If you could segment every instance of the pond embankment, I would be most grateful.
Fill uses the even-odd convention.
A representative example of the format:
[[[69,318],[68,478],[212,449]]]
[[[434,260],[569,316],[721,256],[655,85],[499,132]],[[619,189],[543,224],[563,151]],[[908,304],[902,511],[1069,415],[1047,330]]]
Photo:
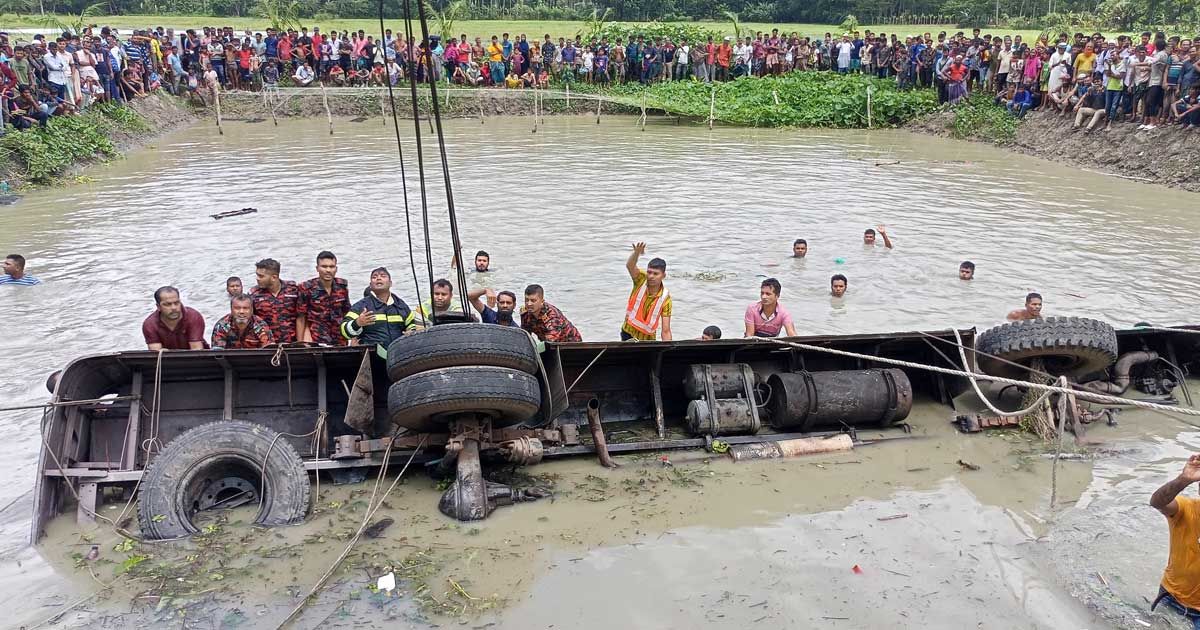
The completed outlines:
[[[915,120],[905,127],[912,132],[990,143],[1012,151],[1112,177],[1179,188],[1200,193],[1200,161],[1197,157],[1197,150],[1200,146],[1200,134],[1173,126],[1163,126],[1150,131],[1139,131],[1136,125],[1121,123],[1104,132],[1102,125],[1092,132],[1074,128],[1074,117],[1044,112],[1032,112],[1012,128],[1009,133],[999,136],[983,128],[983,124],[956,125],[960,110],[941,110]]]
[[[147,145],[163,134],[197,120],[197,113],[187,104],[162,90],[124,106],[113,103],[101,103],[76,116],[51,118],[46,127],[19,131],[10,128],[0,139],[0,178],[13,189],[52,184],[76,174],[79,168],[93,162],[115,158],[131,150]]]

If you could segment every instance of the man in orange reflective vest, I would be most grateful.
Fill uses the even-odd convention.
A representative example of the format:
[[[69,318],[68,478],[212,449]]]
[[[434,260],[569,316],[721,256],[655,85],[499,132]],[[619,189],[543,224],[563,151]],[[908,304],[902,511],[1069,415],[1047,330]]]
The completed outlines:
[[[662,330],[662,341],[672,341],[671,325],[672,303],[670,295],[663,283],[666,273],[666,262],[660,258],[652,258],[644,272],[638,266],[638,260],[645,251],[645,242],[638,242],[633,245],[633,251],[627,260],[626,267],[634,284],[627,305],[625,319],[621,329],[621,340],[651,341],[656,339],[656,334],[660,325]]]

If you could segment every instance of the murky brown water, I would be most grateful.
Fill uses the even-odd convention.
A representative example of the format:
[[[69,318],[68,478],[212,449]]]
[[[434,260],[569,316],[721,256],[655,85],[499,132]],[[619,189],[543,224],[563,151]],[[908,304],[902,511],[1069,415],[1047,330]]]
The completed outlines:
[[[627,282],[623,266],[629,241],[647,240],[650,254],[668,259],[677,337],[691,337],[713,322],[734,335],[762,277],[777,276],[800,333],[877,331],[994,324],[1031,289],[1044,293],[1049,314],[1085,314],[1122,324],[1191,322],[1196,277],[1177,273],[1197,256],[1195,196],[1077,171],[979,146],[890,132],[807,132],[650,125],[643,134],[626,118],[561,118],[532,130],[528,120],[452,121],[447,129],[464,245],[492,253],[494,286],[516,289],[537,281],[591,340],[615,338]],[[533,472],[561,475],[559,500],[503,510],[478,527],[449,526],[434,510],[436,490],[418,476],[392,502],[397,523],[387,534],[385,563],[409,566],[420,548],[436,552],[435,596],[443,597],[452,578],[484,606],[493,592],[507,599],[498,611],[474,610],[471,625],[607,627],[775,626],[1102,627],[1070,594],[1087,590],[1099,570],[1109,583],[1092,597],[1142,608],[1165,558],[1165,528],[1144,500],[1198,438],[1158,415],[1126,416],[1135,427],[1094,431],[1136,450],[1096,465],[1073,463],[1059,471],[1060,495],[1081,504],[1050,519],[1046,462],[1013,454],[1028,445],[996,436],[957,437],[946,429],[946,411],[930,409],[913,421],[930,440],[876,446],[830,460],[743,465],[720,462],[682,465],[693,485],[636,462],[612,473],[580,461],[542,465]],[[87,172],[96,182],[37,193],[0,213],[0,249],[26,254],[43,287],[0,291],[0,350],[9,372],[0,387],[2,404],[41,401],[45,374],[79,354],[140,346],[139,325],[159,284],[176,284],[210,322],[223,312],[223,278],[253,275],[253,261],[269,255],[282,261],[285,279],[307,279],[316,250],[333,249],[356,294],[375,265],[386,264],[411,303],[399,170],[390,134],[375,121],[340,122],[332,138],[324,121],[287,121],[283,125],[228,123],[224,137],[203,125],[165,137],[157,147]],[[60,519],[43,547],[25,550],[39,415],[0,416],[10,449],[0,466],[0,545],[7,551],[0,602],[32,622],[98,586],[69,559],[82,543],[69,519]],[[215,605],[217,625],[235,604],[252,625],[275,625],[344,546],[323,529],[353,527],[354,488],[324,489],[323,511],[306,526],[249,536],[245,551],[283,546],[301,551],[217,581],[247,595]],[[406,597],[383,598],[364,591],[371,569],[367,559],[338,577],[303,625],[422,624],[423,612]],[[864,251],[861,230],[886,223],[897,249]],[[133,584],[91,608],[119,612],[147,585]],[[850,276],[850,294],[844,304],[831,304],[826,283],[833,272]],[[436,273],[450,257],[443,217],[434,221]],[[958,282],[956,264],[967,257],[979,265],[975,283]],[[787,258],[793,238],[808,238],[811,256],[802,262]],[[214,222],[208,214],[248,206],[258,214]],[[1072,541],[1062,523],[1071,519],[1092,541]],[[985,466],[982,472],[960,472],[959,457]]]

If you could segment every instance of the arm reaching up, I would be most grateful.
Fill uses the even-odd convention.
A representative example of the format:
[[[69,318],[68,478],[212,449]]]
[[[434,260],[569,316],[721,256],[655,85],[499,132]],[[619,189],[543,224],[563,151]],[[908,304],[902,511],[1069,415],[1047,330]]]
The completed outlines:
[[[644,242],[637,242],[632,245],[633,250],[626,262],[626,266],[632,280],[636,282],[641,271],[638,265],[639,258],[644,254],[646,245]]]

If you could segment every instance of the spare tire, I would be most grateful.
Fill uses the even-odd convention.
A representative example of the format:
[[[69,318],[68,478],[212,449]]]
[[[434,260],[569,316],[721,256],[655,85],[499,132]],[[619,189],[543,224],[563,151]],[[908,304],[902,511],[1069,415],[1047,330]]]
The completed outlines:
[[[490,415],[496,427],[508,426],[526,421],[536,414],[541,404],[541,391],[538,379],[530,374],[509,368],[474,366],[442,368],[409,376],[393,384],[388,393],[389,416],[395,425],[417,431],[430,431],[445,428],[448,414],[473,412]]]
[[[1042,319],[1016,321],[992,328],[980,334],[976,341],[976,358],[981,371],[990,375],[1023,379],[1028,371],[997,360],[982,353],[1024,365],[1036,358],[1042,360],[1043,370],[1052,375],[1078,377],[1105,369],[1114,363],[1118,355],[1116,331],[1107,323],[1094,319],[1075,317],[1051,317]]]
[[[462,323],[435,326],[393,341],[387,349],[387,369],[390,380],[394,383],[404,378],[424,371],[457,366],[483,366],[504,367],[532,374],[537,374],[537,356],[528,333],[521,328],[478,323]]]
[[[302,522],[310,509],[310,480],[302,460],[293,447],[275,431],[261,425],[243,421],[219,421],[198,426],[176,437],[152,461],[143,475],[138,498],[138,516],[141,532],[148,539],[169,539],[185,537],[200,531],[191,519],[202,508],[229,505],[238,500],[262,504],[253,522],[267,526],[288,525]]]

